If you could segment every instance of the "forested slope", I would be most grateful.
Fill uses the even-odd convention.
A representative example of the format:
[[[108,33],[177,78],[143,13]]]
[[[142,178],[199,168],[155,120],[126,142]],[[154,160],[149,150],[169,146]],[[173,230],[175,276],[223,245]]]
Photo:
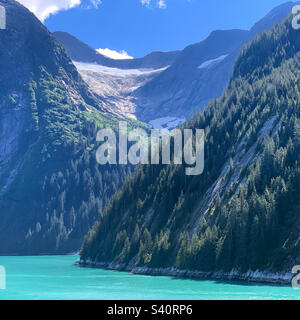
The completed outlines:
[[[175,267],[182,269],[206,271],[253,270],[285,270],[299,262],[300,244],[299,240],[300,222],[300,157],[300,32],[292,29],[290,18],[269,31],[261,34],[242,51],[235,66],[234,75],[221,98],[210,103],[203,114],[199,114],[185,124],[186,128],[205,129],[205,170],[201,176],[185,176],[185,166],[141,166],[132,178],[127,180],[122,190],[115,195],[105,210],[104,216],[87,235],[81,250],[81,262],[113,263],[122,268],[139,266],[156,267]]]
[[[130,168],[122,167],[100,167],[95,160],[97,130],[105,126],[116,128],[118,124],[118,119],[106,111],[81,78],[64,49],[36,17],[16,1],[10,0],[0,0],[0,4],[6,8],[7,28],[0,31],[0,254],[22,254],[67,253],[79,249],[83,237],[101,213],[106,202],[121,185]]]

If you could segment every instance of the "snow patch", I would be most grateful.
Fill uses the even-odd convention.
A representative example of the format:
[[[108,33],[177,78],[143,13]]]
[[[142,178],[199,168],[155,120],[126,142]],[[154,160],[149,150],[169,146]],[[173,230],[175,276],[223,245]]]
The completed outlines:
[[[147,68],[139,69],[123,69],[113,68],[102,66],[97,64],[78,62],[75,61],[73,62],[77,69],[83,71],[89,71],[106,74],[109,75],[119,77],[138,76],[155,73],[157,72],[161,72],[167,69],[169,67],[166,67],[158,69]]]
[[[164,129],[171,130],[177,127],[183,123],[184,123],[186,119],[184,118],[168,117],[164,117],[162,118],[158,118],[150,121],[149,124],[151,128],[156,129]]]
[[[198,65],[198,69],[204,69],[216,63],[218,63],[224,60],[228,55],[229,54],[226,54],[214,59],[208,60],[204,62],[199,66]]]

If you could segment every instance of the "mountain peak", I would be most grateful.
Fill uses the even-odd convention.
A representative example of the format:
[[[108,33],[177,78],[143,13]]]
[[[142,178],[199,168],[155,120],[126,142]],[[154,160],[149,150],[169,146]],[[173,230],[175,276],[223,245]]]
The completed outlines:
[[[274,8],[263,18],[254,25],[250,30],[251,34],[256,34],[263,31],[269,30],[274,24],[279,22],[288,16],[291,12],[293,7],[297,4],[299,4],[299,1],[295,2],[291,1],[284,3]]]
[[[65,48],[73,61],[98,64],[102,66],[114,68],[125,69],[129,69],[150,68],[157,69],[165,67],[173,63],[180,51],[162,52],[153,52],[141,58],[131,59],[115,60],[105,56],[101,54],[91,47],[75,37],[66,32],[57,31],[53,33],[54,36]]]

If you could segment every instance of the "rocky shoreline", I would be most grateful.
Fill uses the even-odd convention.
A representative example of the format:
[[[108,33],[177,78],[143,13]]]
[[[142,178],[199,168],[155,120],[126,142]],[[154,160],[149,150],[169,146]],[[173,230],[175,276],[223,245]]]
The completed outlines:
[[[77,263],[79,266],[101,268],[109,270],[124,271],[140,275],[163,276],[168,276],[182,278],[200,279],[204,280],[237,281],[283,285],[291,285],[293,274],[290,272],[281,272],[258,271],[260,270],[253,271],[249,270],[247,273],[242,273],[237,270],[233,270],[230,272],[217,271],[219,272],[206,272],[186,270],[180,270],[174,267],[166,268],[157,268],[139,267],[115,263],[110,263],[96,262],[89,260],[78,260]]]

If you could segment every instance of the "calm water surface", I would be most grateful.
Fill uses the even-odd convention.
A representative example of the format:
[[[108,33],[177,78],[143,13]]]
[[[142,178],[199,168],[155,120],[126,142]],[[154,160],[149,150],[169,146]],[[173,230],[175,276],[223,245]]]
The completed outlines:
[[[296,290],[289,287],[246,284],[226,282],[204,281],[175,279],[171,277],[157,277],[137,275],[133,275],[123,272],[111,271],[89,268],[80,268],[74,264],[78,257],[74,256],[46,256],[24,257],[0,257],[0,264],[6,268],[6,290],[0,290],[0,300],[7,299],[77,299],[103,299],[107,300],[136,299],[168,300],[175,299],[187,299],[191,300],[206,299],[241,299],[245,300],[252,299],[300,299],[300,290]]]

